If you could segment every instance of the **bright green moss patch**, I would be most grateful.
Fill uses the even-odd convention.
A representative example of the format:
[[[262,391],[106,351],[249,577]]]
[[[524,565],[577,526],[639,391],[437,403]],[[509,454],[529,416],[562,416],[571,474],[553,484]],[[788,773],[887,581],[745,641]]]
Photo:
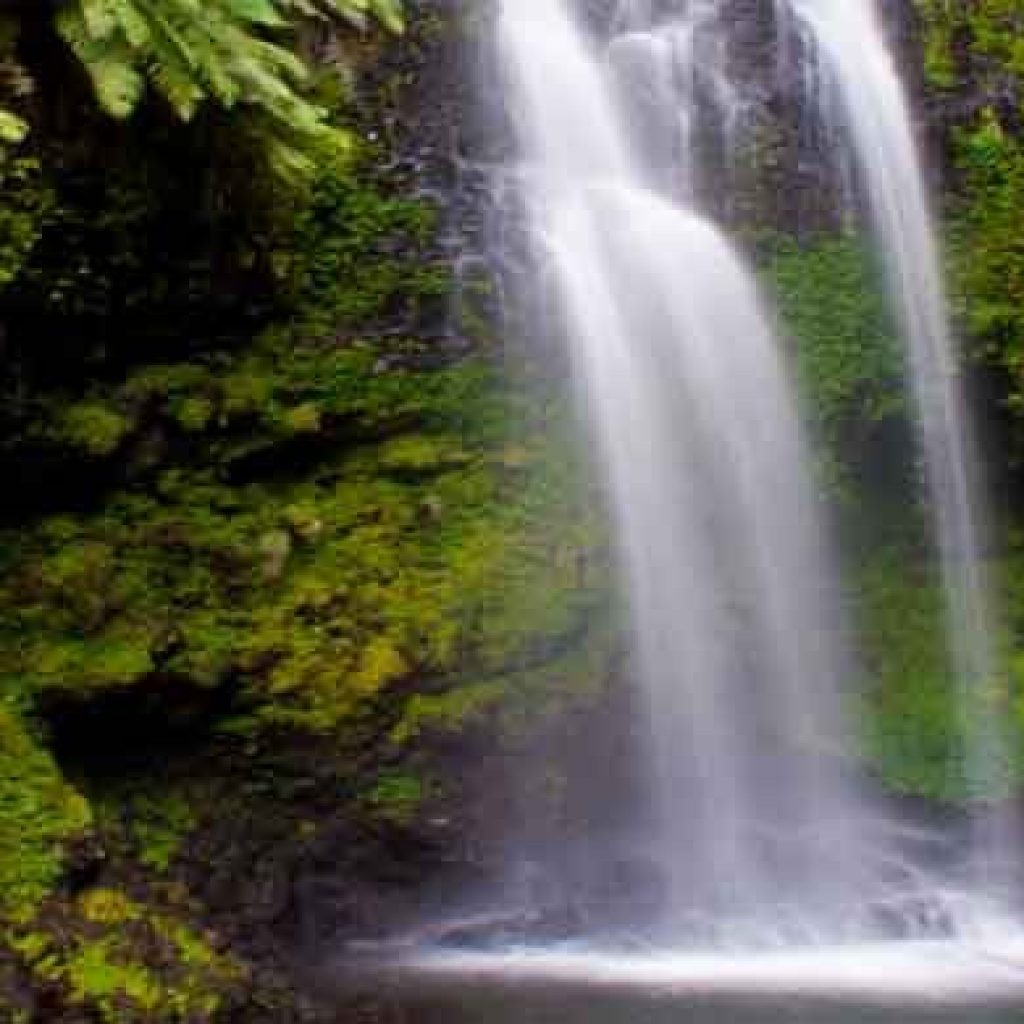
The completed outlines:
[[[953,8],[959,6],[948,0],[915,0],[924,28],[924,64],[927,81],[933,88],[946,89],[954,87],[957,82],[957,63],[954,48],[959,14]]]
[[[578,630],[607,599],[602,523],[582,468],[572,457],[564,404],[542,396],[513,402],[484,363],[470,362],[431,372],[379,371],[373,350],[358,347],[294,352],[302,371],[268,373],[269,389],[256,388],[267,408],[229,407],[239,367],[216,380],[183,372],[182,387],[210,386],[211,419],[224,424],[222,453],[232,461],[243,443],[250,454],[274,432],[276,397],[286,409],[304,408],[314,396],[321,416],[345,416],[323,430],[326,446],[304,474],[235,484],[214,466],[166,469],[153,493],[122,491],[91,517],[45,519],[34,531],[0,535],[0,636],[5,636],[0,672],[8,688],[36,697],[82,700],[106,690],[159,687],[160,700],[188,699],[188,689],[233,685],[233,711],[219,725],[242,733],[274,725],[327,730],[371,707],[380,695],[409,679],[438,675],[489,676],[514,669]],[[241,417],[248,433],[229,437],[231,416]],[[286,359],[277,348],[263,358]]]
[[[214,352],[187,364],[149,365],[79,401],[59,393],[37,401],[32,423],[23,428],[23,437],[47,449],[99,457],[117,455],[136,474],[151,474],[158,466],[166,471],[179,464],[224,473],[232,464],[318,438],[373,439],[426,423],[450,426],[481,419],[480,403],[486,400],[489,369],[480,361],[432,374],[391,367],[378,345],[308,338],[309,324],[271,329],[239,353]],[[459,445],[440,451],[440,443],[413,439],[418,447],[395,448],[396,462],[430,458],[432,453],[450,462]],[[416,358],[420,347],[410,341],[398,355]]]
[[[965,785],[963,736],[960,727],[956,682],[948,664],[943,627],[942,590],[934,576],[895,557],[874,563],[861,577],[861,622],[868,681],[864,707],[869,755],[889,785],[899,791],[947,799],[962,794]]]
[[[420,776],[400,771],[386,771],[378,776],[363,798],[364,810],[377,822],[400,826],[411,822],[431,792],[432,786]]]
[[[1024,157],[1017,100],[1024,78],[1024,9],[1017,0],[979,0],[973,3],[954,3],[949,0],[916,0],[926,29],[925,37],[929,55],[932,85],[950,89],[957,114],[956,125],[946,136],[951,166],[947,203],[947,238],[952,273],[950,292],[970,354],[995,368],[999,394],[993,404],[1004,401],[1013,417],[1014,434],[1010,439],[1009,462],[1020,463],[1023,447],[1021,427],[1024,417],[1024,257],[1020,241],[1020,226],[1024,217]]]
[[[849,497],[856,475],[853,468],[864,455],[866,447],[886,424],[902,416],[905,410],[902,357],[891,319],[883,281],[865,242],[856,236],[824,237],[806,245],[785,240],[774,248],[764,270],[778,306],[783,327],[793,340],[796,364],[807,413],[822,444],[820,452],[826,481],[839,496]]]
[[[1017,0],[977,0],[971,3],[958,3],[953,0],[915,0],[925,29],[925,66],[930,85],[940,88],[953,88],[967,81],[973,87],[982,90],[997,85],[1006,74],[1024,75],[1024,44],[1021,39],[1024,28],[1024,11]],[[968,69],[976,76],[972,81],[964,76]]]
[[[0,698],[0,923],[6,918],[26,919],[31,916],[41,901],[51,890],[62,872],[64,849],[67,843],[81,837],[89,827],[91,816],[87,802],[64,781],[50,756],[30,735],[14,709]]]
[[[954,300],[971,339],[975,354],[1000,370],[1005,382],[1005,405],[1012,414],[1016,428],[1009,459],[1018,463],[1022,457],[1021,423],[1024,418],[1024,256],[1020,242],[1020,225],[1024,216],[1024,145],[1013,131],[1004,127],[994,110],[983,110],[975,124],[956,134],[957,159],[964,179],[951,221],[951,240],[954,274]]]
[[[382,447],[379,457],[379,463],[382,470],[389,475],[409,475],[436,474],[444,470],[460,466],[472,461],[473,456],[463,450],[458,436],[432,436],[419,434],[400,436],[388,442]]]
[[[211,1021],[236,991],[245,976],[236,962],[214,949],[209,940],[170,915],[137,903],[119,890],[95,888],[85,891],[74,906],[74,914],[61,929],[47,932],[25,930],[12,936],[9,944],[39,984],[58,989],[63,1003],[81,1009],[105,1024],[120,1024],[127,1020],[159,1024]]]
[[[1012,596],[1021,589],[1024,567],[1016,555],[993,567],[997,589],[1010,595],[1012,612],[1001,639],[1002,666],[993,679],[974,681],[968,702],[976,719],[965,718],[964,694],[950,665],[942,589],[936,573],[923,567],[912,555],[893,551],[876,557],[859,577],[859,621],[868,680],[861,708],[869,760],[893,790],[950,802],[997,798],[1012,792],[1024,775],[1024,676],[1019,670],[1024,643],[1024,604]],[[989,755],[971,749],[995,739]]]

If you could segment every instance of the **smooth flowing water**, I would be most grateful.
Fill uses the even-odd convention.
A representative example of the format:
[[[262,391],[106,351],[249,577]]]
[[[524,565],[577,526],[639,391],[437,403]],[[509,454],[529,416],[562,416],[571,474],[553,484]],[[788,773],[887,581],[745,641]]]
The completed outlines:
[[[968,740],[967,784],[977,793],[993,793],[1009,753],[995,713],[985,711],[988,690],[995,686],[998,670],[987,582],[984,574],[983,503],[979,487],[956,350],[950,330],[937,241],[930,214],[925,181],[906,95],[873,0],[786,0],[802,27],[809,65],[817,67],[811,101],[834,135],[845,140],[866,197],[907,346],[907,372],[916,408],[930,508],[933,514],[947,602],[947,630],[951,656],[961,687],[962,717]],[[1010,823],[995,815],[978,829],[975,854],[981,887],[998,886],[998,878],[986,876],[1009,859]]]
[[[512,108],[521,134],[528,205],[542,263],[555,289],[582,401],[606,474],[635,635],[636,669],[650,728],[651,852],[666,880],[664,928],[683,936],[699,920],[733,921],[756,945],[767,933],[796,928],[809,940],[839,934],[849,923],[855,894],[863,901],[865,873],[856,796],[844,784],[840,690],[848,667],[829,553],[788,375],[749,272],[718,230],[691,204],[695,190],[688,150],[702,95],[720,112],[735,109],[704,28],[713,21],[713,5],[700,3],[661,23],[642,4],[630,3],[619,11],[618,30],[599,58],[560,0],[506,0],[501,9],[500,34]]]
[[[644,709],[649,805],[634,817],[632,853],[657,866],[659,914],[598,935],[579,925],[570,939],[524,936],[515,915],[511,939],[480,934],[477,918],[440,923],[440,941],[398,943],[349,968],[395,996],[398,1018],[479,1024],[559,1021],[819,1022],[1011,1022],[1024,1006],[1024,945],[1020,930],[968,869],[959,873],[934,835],[878,811],[853,784],[842,696],[853,677],[827,530],[811,480],[798,402],[751,273],[704,209],[709,184],[725,190],[748,110],[730,75],[727,41],[733,28],[716,0],[619,0],[595,35],[575,20],[585,5],[565,0],[500,0],[498,25],[504,91],[517,133],[520,159],[502,178],[520,191],[533,239],[534,293],[552,296],[557,333],[565,337],[585,423],[603,470],[631,615],[636,677]],[[820,136],[835,153],[846,198],[865,188],[909,345],[908,358],[949,604],[952,655],[967,690],[991,677],[994,660],[963,402],[945,313],[939,266],[907,105],[870,0],[774,0],[778,64],[800,59],[805,92],[821,112]],[[977,736],[973,782],[986,784],[999,753],[995,729]],[[708,147],[718,150],[721,181],[706,182]]]

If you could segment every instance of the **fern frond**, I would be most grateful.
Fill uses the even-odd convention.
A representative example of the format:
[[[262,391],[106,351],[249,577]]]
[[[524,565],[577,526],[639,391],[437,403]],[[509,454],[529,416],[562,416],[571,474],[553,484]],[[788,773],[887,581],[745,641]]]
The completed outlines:
[[[57,19],[58,31],[85,67],[100,105],[105,111],[117,118],[127,117],[136,108],[144,89],[145,81],[135,64],[136,55],[134,50],[118,37],[107,39],[93,37],[80,6],[68,6],[60,12]]]
[[[56,21],[58,32],[85,67],[100,106],[115,117],[124,118],[136,108],[149,84],[162,96],[180,119],[189,120],[205,100],[229,108],[243,105],[264,114],[274,126],[271,163],[289,178],[300,176],[310,165],[304,150],[335,145],[340,134],[327,123],[327,114],[301,93],[310,73],[305,63],[272,33],[298,18],[335,17],[364,28],[371,17],[393,31],[401,31],[400,0],[63,0]]]

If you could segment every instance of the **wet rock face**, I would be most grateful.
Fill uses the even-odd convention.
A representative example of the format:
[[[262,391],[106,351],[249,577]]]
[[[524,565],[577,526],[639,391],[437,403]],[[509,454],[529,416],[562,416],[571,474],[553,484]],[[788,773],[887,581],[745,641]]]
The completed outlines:
[[[779,0],[721,0],[703,29],[700,44],[710,56],[697,66],[696,197],[728,229],[741,239],[754,239],[771,232],[803,237],[838,228],[844,192],[850,187],[836,158],[836,146],[817,122],[813,97],[814,75],[795,25],[783,15]],[[894,0],[881,6],[889,26],[894,48],[922,114],[922,135],[928,139],[918,20],[911,0]],[[631,5],[620,0],[576,0],[576,14],[599,44],[624,26],[624,12],[630,9],[668,21],[690,6],[680,0],[651,0]],[[719,40],[727,51],[722,71],[736,95],[736,128],[723,133],[722,115],[701,76],[708,76],[711,48]]]
[[[503,159],[509,139],[494,62],[491,25],[497,7],[468,0],[429,0],[408,5],[408,29],[402,45],[389,45],[378,62],[365,75],[359,87],[361,104],[367,115],[369,141],[383,148],[387,155],[381,170],[391,189],[428,201],[438,212],[439,224],[430,258],[454,274],[454,295],[441,301],[412,330],[417,336],[433,339],[438,349],[459,356],[472,346],[472,330],[495,319],[494,306],[486,301],[491,276],[486,255],[495,249],[490,237],[493,182],[490,168]]]

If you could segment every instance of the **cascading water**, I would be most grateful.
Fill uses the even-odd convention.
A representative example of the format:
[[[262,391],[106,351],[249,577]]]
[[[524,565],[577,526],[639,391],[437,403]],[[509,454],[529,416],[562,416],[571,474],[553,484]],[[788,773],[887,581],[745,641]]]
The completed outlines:
[[[843,933],[855,895],[863,902],[865,866],[858,847],[859,803],[842,779],[840,694],[847,668],[833,574],[790,384],[750,275],[717,230],[695,210],[687,142],[697,121],[697,90],[728,106],[729,94],[715,68],[697,64],[694,49],[714,7],[701,3],[661,24],[636,2],[623,7],[604,63],[597,58],[560,0],[504,0],[499,33],[524,152],[529,213],[559,300],[577,380],[606,472],[633,619],[638,675],[651,727],[654,852],[669,882],[665,927],[683,934],[700,914],[748,925],[766,917],[778,933],[797,926],[806,940]]]
[[[1007,1005],[1015,1021],[1024,996],[1024,943],[1019,929],[975,928],[991,904],[964,882],[949,845],[933,831],[896,822],[850,783],[856,761],[843,747],[842,691],[851,677],[834,572],[789,380],[750,274],[706,214],[708,147],[727,157],[745,128],[748,108],[729,74],[730,9],[709,0],[498,0],[501,56],[522,159],[500,179],[525,205],[534,245],[532,292],[552,295],[590,433],[602,465],[632,617],[637,676],[648,716],[650,806],[635,824],[636,845],[663,868],[663,921],[629,921],[630,933],[598,934],[576,915],[541,920],[538,931],[480,937],[473,922],[396,959],[417,985],[445,994],[440,1020],[695,1020],[706,1001],[710,1019],[787,1020],[932,1020],[936,1004]],[[968,471],[968,449],[944,313],[938,264],[903,95],[867,0],[770,0],[776,17],[775,70],[799,53],[798,81],[831,114],[814,127],[813,140],[835,152],[845,199],[866,182],[904,321],[948,591],[955,657],[963,678],[984,679],[993,662]],[[608,32],[593,42],[571,15],[582,7],[603,18]],[[982,743],[974,770],[979,783],[996,748]],[[785,1000],[787,1011],[762,1015],[774,996]],[[874,1013],[891,998],[899,1011]]]
[[[839,137],[845,136],[861,181],[884,258],[894,303],[907,341],[908,374],[916,406],[929,500],[933,512],[947,605],[947,631],[952,661],[962,690],[962,717],[968,733],[967,783],[976,793],[994,792],[1008,752],[996,718],[984,713],[985,689],[993,684],[998,670],[983,562],[981,492],[972,479],[973,453],[955,351],[950,332],[937,246],[907,100],[873,0],[786,0],[803,29],[803,42],[818,70],[816,96],[810,97],[823,121]],[[1009,838],[1007,823],[991,815],[976,839],[977,869],[987,874],[995,863],[1007,861]],[[978,878],[986,886],[994,879]]]

